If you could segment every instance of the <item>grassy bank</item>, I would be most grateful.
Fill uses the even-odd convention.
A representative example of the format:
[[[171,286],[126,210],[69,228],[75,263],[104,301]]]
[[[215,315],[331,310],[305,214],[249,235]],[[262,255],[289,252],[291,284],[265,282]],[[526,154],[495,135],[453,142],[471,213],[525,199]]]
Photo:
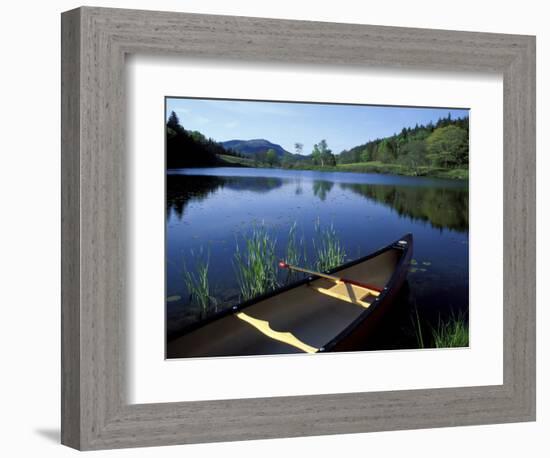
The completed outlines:
[[[429,166],[420,166],[414,169],[398,164],[388,164],[377,161],[346,164],[340,164],[330,167],[308,166],[295,168],[302,169],[324,171],[351,172],[360,173],[367,173],[390,174],[409,176],[420,176],[441,178],[454,179],[468,179],[468,169],[446,169]]]
[[[335,168],[339,171],[345,171],[365,173],[372,173],[393,174],[411,176],[422,176],[457,179],[468,179],[468,169],[446,169],[429,166],[420,166],[414,169],[400,164],[388,164],[376,161],[371,162],[348,164],[338,164]]]
[[[311,170],[329,172],[345,172],[366,173],[391,174],[409,176],[420,176],[451,179],[467,180],[469,177],[468,169],[461,168],[447,169],[430,166],[421,166],[412,168],[399,164],[384,163],[379,161],[373,161],[360,163],[340,164],[333,166],[327,166],[323,167],[314,165],[296,163],[289,169],[296,170]],[[230,156],[220,155],[219,158],[224,162],[226,166],[270,168],[284,168],[279,166],[271,167],[266,164],[259,164],[252,159]]]
[[[218,159],[223,163],[219,164],[222,166],[237,167],[255,167],[255,161],[252,159],[227,155],[217,155]]]

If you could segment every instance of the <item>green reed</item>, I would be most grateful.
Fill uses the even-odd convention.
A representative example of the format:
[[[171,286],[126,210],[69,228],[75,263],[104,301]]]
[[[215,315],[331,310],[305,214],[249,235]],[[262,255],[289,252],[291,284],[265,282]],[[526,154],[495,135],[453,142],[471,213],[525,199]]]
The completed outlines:
[[[438,324],[436,328],[431,327],[431,336],[430,348],[446,348],[467,347],[469,344],[469,328],[467,320],[464,314],[460,313],[456,317],[453,313],[447,321],[438,320]],[[427,348],[422,325],[418,312],[415,306],[415,315],[412,319],[418,348]]]
[[[278,285],[277,281],[276,258],[275,254],[276,240],[271,237],[263,225],[253,229],[250,237],[245,239],[245,247],[242,252],[237,242],[234,258],[234,265],[240,290],[241,300],[247,300],[275,289]]]
[[[289,229],[287,246],[284,261],[289,264],[298,266],[307,264],[307,254],[304,243],[304,237],[298,238],[297,233],[297,224],[295,221]],[[303,275],[289,269],[286,276],[285,283],[289,284],[298,278]]]
[[[206,317],[212,308],[216,309],[216,302],[214,298],[211,294],[211,289],[208,277],[210,252],[205,253],[201,246],[198,255],[191,250],[191,255],[194,260],[194,271],[188,270],[184,262],[184,267],[183,278],[191,298],[191,302],[196,304],[199,308],[201,318]]]
[[[316,257],[315,266],[316,269],[321,272],[329,270],[343,264],[346,256],[346,253],[340,242],[333,224],[326,228],[322,229],[318,218],[315,224],[315,237],[313,240],[313,245]]]
[[[460,313],[456,316],[452,314],[449,320],[445,322],[440,321],[439,319],[437,328],[433,329],[432,332],[435,348],[442,348],[465,347],[469,346],[469,329],[467,321],[464,315]]]
[[[298,241],[297,236],[297,224],[295,221],[291,226],[289,230],[285,261],[289,264],[294,265],[299,265],[301,261],[302,256],[299,247],[299,243],[303,246],[303,240]]]

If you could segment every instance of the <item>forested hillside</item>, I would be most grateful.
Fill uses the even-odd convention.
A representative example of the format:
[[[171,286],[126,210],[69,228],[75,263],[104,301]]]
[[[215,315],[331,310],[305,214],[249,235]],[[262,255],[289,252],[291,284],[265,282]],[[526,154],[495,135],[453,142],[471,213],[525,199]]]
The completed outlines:
[[[396,164],[404,166],[413,171],[420,171],[423,166],[439,167],[444,169],[467,168],[469,157],[469,117],[453,119],[449,116],[438,120],[435,124],[417,125],[413,128],[403,128],[400,133],[384,138],[373,140],[340,153],[337,158],[338,164],[352,164],[374,162],[379,162],[383,164]]]

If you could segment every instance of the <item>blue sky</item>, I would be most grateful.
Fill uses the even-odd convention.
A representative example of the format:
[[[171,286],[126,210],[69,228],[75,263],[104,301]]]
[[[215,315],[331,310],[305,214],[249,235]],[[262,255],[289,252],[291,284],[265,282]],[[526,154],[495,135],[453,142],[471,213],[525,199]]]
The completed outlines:
[[[333,152],[337,153],[376,138],[386,137],[398,132],[404,127],[413,127],[417,124],[425,124],[446,116],[450,113],[452,118],[462,117],[468,115],[468,109],[388,107],[374,106],[242,101],[172,98],[166,98],[167,118],[173,110],[177,114],[183,127],[189,130],[196,130],[217,141],[225,141],[235,139],[245,140],[263,138],[280,145],[288,151],[294,152],[294,143],[299,142],[304,145],[303,154],[310,154],[315,143],[325,138]]]

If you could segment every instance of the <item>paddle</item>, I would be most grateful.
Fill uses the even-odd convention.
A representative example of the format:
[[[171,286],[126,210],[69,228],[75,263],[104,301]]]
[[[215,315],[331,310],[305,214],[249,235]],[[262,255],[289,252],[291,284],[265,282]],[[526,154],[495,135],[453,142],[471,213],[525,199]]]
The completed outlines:
[[[335,282],[339,282],[357,286],[358,287],[380,292],[383,290],[377,287],[364,283],[340,277],[319,272],[288,264],[281,260],[278,264],[281,269],[287,269],[296,271],[325,278],[331,280]]]

